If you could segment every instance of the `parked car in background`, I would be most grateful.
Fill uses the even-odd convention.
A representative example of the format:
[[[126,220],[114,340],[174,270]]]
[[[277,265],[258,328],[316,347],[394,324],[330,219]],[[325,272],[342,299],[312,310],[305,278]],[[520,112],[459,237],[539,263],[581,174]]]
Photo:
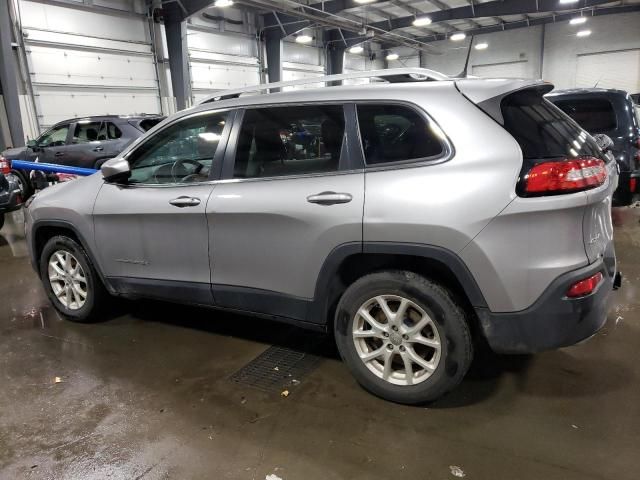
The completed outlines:
[[[153,115],[141,116],[94,116],[63,121],[53,126],[36,139],[29,141],[25,147],[6,149],[0,156],[11,161],[15,159],[98,169],[105,160],[115,157],[136,139],[161,121],[165,117]],[[19,182],[22,196],[26,199],[33,193],[33,185],[27,172],[15,170],[13,172]],[[43,188],[46,177],[39,174],[37,188]]]
[[[6,213],[16,210],[21,207],[23,200],[21,193],[20,184],[18,179],[15,175],[11,173],[11,169],[9,161],[0,157],[0,229],[3,227]]]
[[[640,121],[638,111],[630,95],[626,91],[612,89],[590,88],[586,89],[561,90],[547,94],[547,99],[551,101],[591,134],[605,134],[613,140],[612,152],[620,168],[619,186],[614,195],[614,204],[621,206],[632,204],[634,193],[640,193],[640,187],[637,176],[640,171]]]
[[[605,323],[609,293],[617,283],[610,200],[618,180],[616,164],[586,131],[543,97],[553,86],[540,81],[514,80],[451,79],[424,69],[393,69],[353,74],[389,78],[392,84],[344,86],[247,96],[241,93],[291,85],[286,82],[231,91],[177,114],[102,166],[102,172],[40,191],[25,208],[25,232],[32,262],[55,309],[74,321],[90,321],[101,314],[110,294],[133,298],[148,297],[249,313],[334,333],[339,353],[357,380],[368,390],[386,399],[411,404],[436,399],[460,383],[473,359],[474,347],[486,342],[498,353],[525,353],[571,345],[595,334]],[[304,81],[333,82],[332,76]]]

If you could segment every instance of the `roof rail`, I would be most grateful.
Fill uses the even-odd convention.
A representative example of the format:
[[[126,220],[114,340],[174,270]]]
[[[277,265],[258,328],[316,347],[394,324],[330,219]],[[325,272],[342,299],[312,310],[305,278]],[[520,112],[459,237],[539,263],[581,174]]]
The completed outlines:
[[[343,80],[369,78],[375,78],[385,80],[390,83],[449,80],[451,78],[437,71],[421,68],[397,68],[395,69],[374,70],[342,74],[338,74],[319,77],[312,77],[290,81],[286,81],[262,84],[241,88],[222,91],[205,98],[199,104],[236,98],[245,93],[266,91],[272,89],[309,84],[318,83],[331,82]]]

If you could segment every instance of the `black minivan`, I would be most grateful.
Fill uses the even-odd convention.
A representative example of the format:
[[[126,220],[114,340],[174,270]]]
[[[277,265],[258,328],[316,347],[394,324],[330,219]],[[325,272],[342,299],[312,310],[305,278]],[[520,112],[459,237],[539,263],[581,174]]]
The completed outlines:
[[[616,206],[623,206],[632,203],[634,193],[640,193],[640,148],[640,114],[630,95],[625,91],[614,89],[586,88],[582,89],[560,90],[551,93],[545,96],[591,134],[605,134],[613,140],[614,145],[612,150],[620,169],[619,185],[614,195],[613,201]]]

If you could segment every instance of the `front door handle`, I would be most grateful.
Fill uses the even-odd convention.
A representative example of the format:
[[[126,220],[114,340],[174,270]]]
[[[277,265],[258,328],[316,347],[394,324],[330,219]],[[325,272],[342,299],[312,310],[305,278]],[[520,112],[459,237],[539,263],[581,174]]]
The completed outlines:
[[[102,152],[104,149],[104,147],[100,146],[98,146],[93,149],[94,152]]]
[[[65,152],[59,151],[57,152],[56,152],[54,156],[56,157],[60,157],[65,155]]]
[[[190,207],[196,206],[200,204],[200,199],[195,197],[183,196],[176,198],[169,201],[170,204],[179,208]]]
[[[353,198],[351,194],[345,193],[338,193],[330,191],[322,192],[318,194],[312,195],[307,197],[307,202],[323,205],[328,205],[341,204],[350,202]]]

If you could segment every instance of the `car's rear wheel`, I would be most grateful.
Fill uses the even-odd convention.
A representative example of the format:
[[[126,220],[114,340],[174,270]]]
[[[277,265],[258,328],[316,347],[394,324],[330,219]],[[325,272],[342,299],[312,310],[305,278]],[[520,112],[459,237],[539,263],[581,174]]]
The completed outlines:
[[[83,248],[74,240],[66,236],[55,236],[45,244],[40,259],[40,275],[46,292],[55,308],[66,317],[72,320],[82,322],[92,321],[98,319],[105,299],[108,295],[98,276],[94,267]]]
[[[385,399],[406,404],[418,404],[434,400],[449,391],[461,382],[471,363],[473,352],[472,340],[463,308],[444,287],[413,273],[401,271],[387,271],[368,275],[357,280],[346,290],[337,307],[335,322],[335,335],[338,348],[343,359],[356,379],[364,388]]]
[[[13,175],[16,180],[21,193],[22,202],[25,202],[33,193],[33,188],[29,179],[28,175],[20,171],[12,170],[10,174]]]

